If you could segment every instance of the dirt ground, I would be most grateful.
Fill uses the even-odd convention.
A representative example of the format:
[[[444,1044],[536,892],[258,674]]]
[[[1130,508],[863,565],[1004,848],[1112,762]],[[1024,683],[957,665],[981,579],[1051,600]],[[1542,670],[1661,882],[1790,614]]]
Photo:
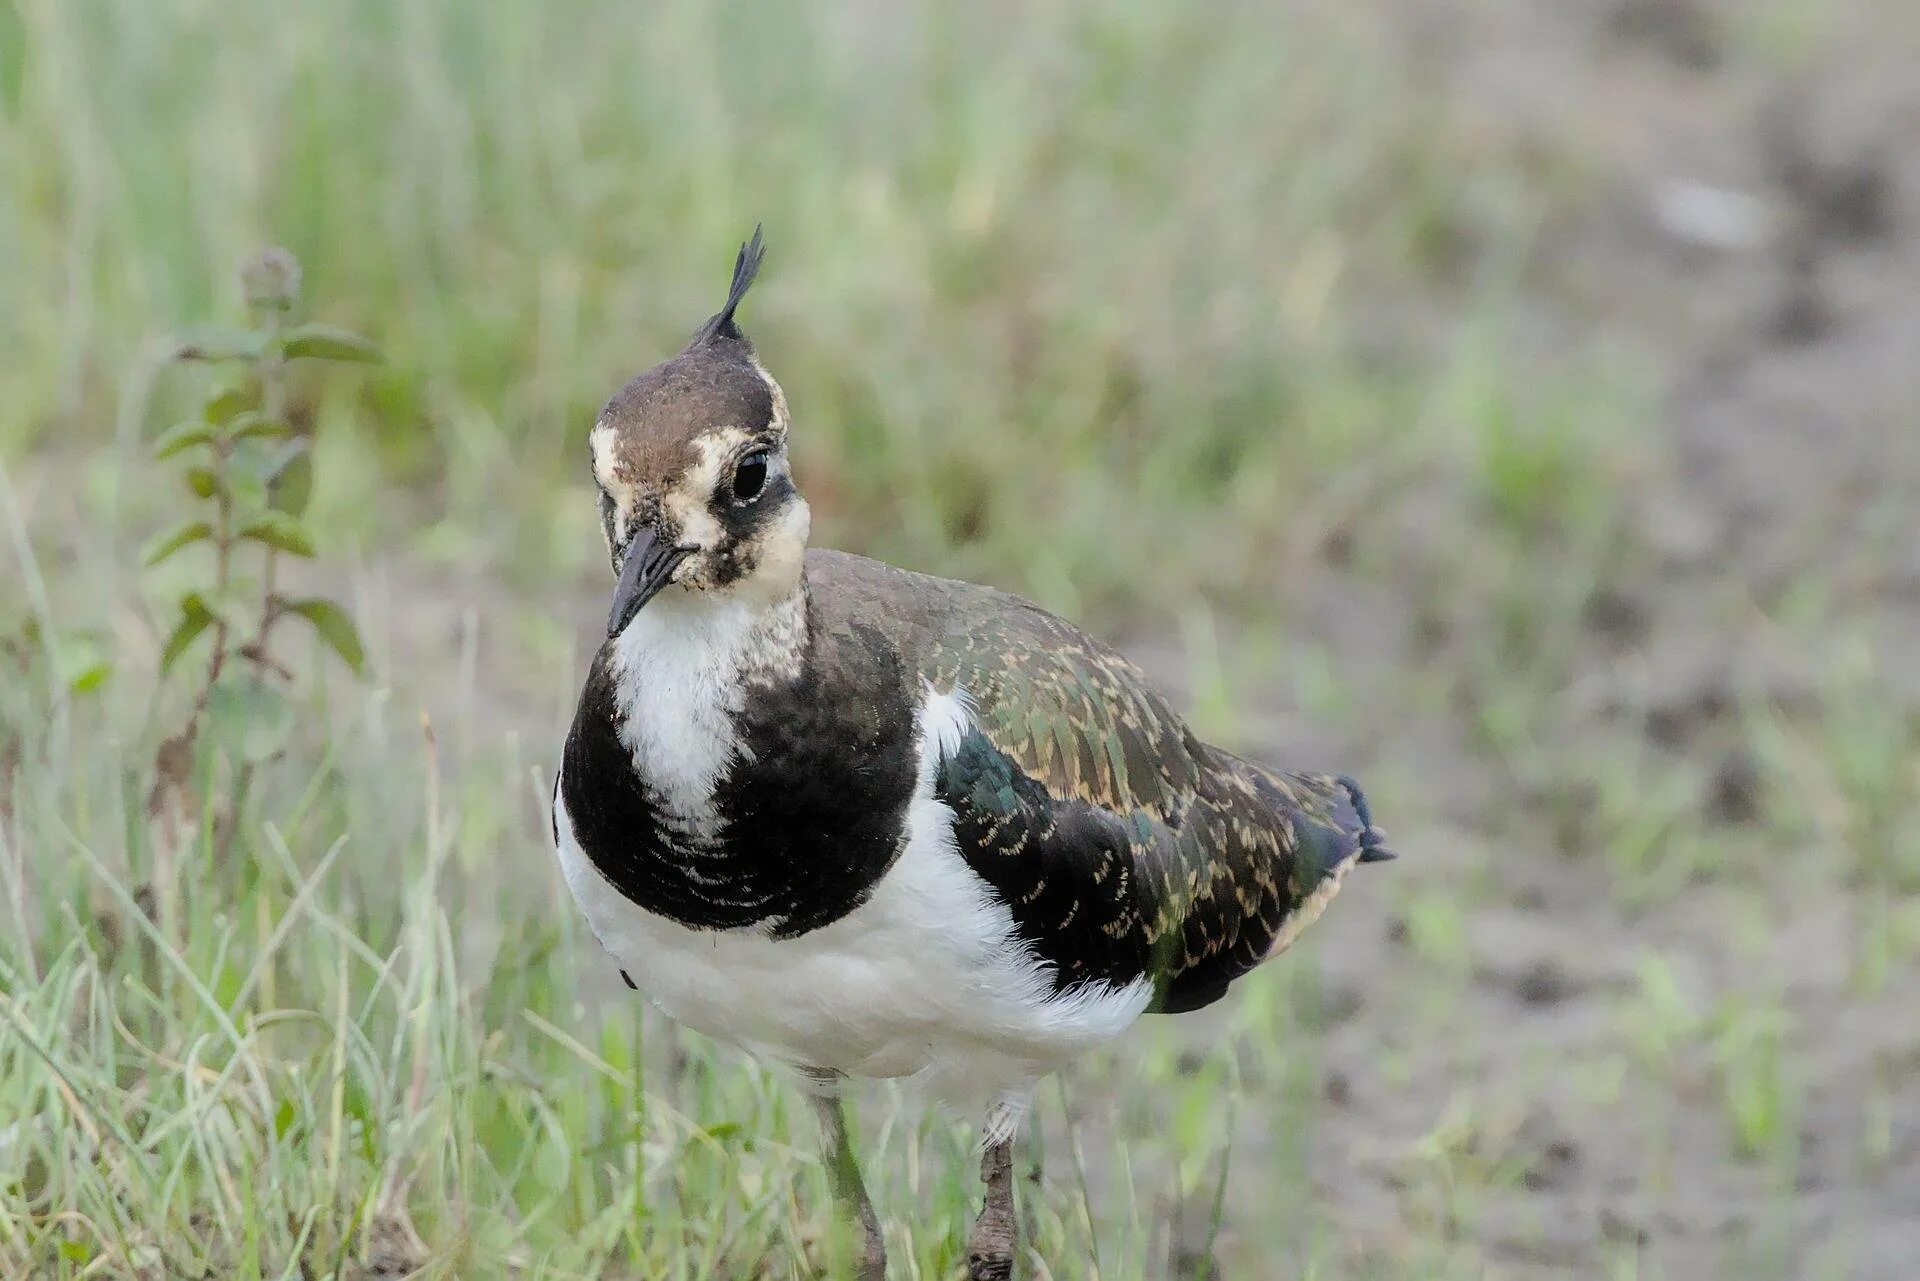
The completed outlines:
[[[1578,215],[1543,229],[1553,279],[1528,284],[1524,302],[1544,352],[1623,342],[1661,376],[1655,461],[1621,494],[1642,559],[1593,610],[1566,690],[1568,745],[1641,743],[1649,769],[1677,756],[1710,763],[1709,820],[1739,830],[1755,806],[1742,709],[1814,707],[1829,654],[1782,638],[1766,618],[1813,577],[1825,633],[1871,636],[1880,694],[1910,717],[1919,693],[1920,580],[1920,24],[1893,5],[1853,5],[1841,39],[1792,72],[1763,71],[1722,44],[1735,6],[1629,0],[1611,4],[1445,3],[1420,23],[1446,91],[1500,129],[1549,137],[1586,155],[1598,180]],[[1738,890],[1703,876],[1629,908],[1526,782],[1470,746],[1463,711],[1378,700],[1336,731],[1272,714],[1274,759],[1324,759],[1329,748],[1375,755],[1376,809],[1397,813],[1399,904],[1477,882],[1460,926],[1473,975],[1462,996],[1443,995],[1374,882],[1354,882],[1316,940],[1331,1009],[1327,1107],[1310,1162],[1354,1261],[1402,1258],[1412,1198],[1406,1153],[1430,1142],[1462,1098],[1474,1101],[1464,1149],[1522,1165],[1522,1177],[1447,1229],[1471,1235],[1491,1274],[1519,1277],[1608,1275],[1913,1277],[1920,1261],[1920,980],[1906,956],[1876,995],[1862,993],[1851,973],[1862,894],[1821,857],[1783,861]],[[1788,1185],[1773,1166],[1731,1160],[1704,1057],[1595,1082],[1633,1034],[1648,956],[1661,956],[1691,1003],[1776,999],[1804,1095]],[[1391,689],[1389,672],[1420,665],[1418,630],[1387,592],[1350,607],[1355,585],[1325,562],[1300,567],[1289,612],[1290,639],[1328,645],[1356,686]],[[1426,560],[1430,534],[1410,512],[1392,535],[1410,575]],[[1233,1190],[1228,1218],[1261,1213],[1255,1189]],[[1381,1065],[1404,1052],[1419,1068],[1391,1079]],[[1888,1112],[1868,1124],[1876,1088]]]

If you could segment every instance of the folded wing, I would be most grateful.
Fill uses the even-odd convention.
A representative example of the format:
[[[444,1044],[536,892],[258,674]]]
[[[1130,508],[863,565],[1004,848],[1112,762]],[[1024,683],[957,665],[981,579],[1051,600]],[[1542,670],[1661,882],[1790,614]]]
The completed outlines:
[[[1014,597],[994,597],[990,607],[969,611],[930,646],[923,675],[938,691],[959,691],[973,711],[969,729],[938,763],[935,793],[953,809],[961,854],[1009,905],[1020,934],[1054,969],[1057,990],[1095,981],[1123,984],[1145,977],[1155,985],[1157,1010],[1180,1011],[1211,1003],[1236,978],[1282,948],[1319,912],[1353,862],[1387,857],[1357,789],[1345,779],[1269,771],[1200,742],[1133,665],[1062,621]]]

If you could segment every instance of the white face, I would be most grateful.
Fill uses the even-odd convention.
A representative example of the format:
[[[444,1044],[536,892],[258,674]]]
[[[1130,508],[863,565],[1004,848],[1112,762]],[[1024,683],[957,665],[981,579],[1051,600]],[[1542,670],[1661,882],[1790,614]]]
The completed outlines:
[[[792,483],[786,440],[783,397],[778,399],[776,419],[757,432],[730,425],[716,427],[688,440],[673,470],[644,476],[623,464],[616,428],[602,422],[590,436],[595,477],[601,492],[602,533],[617,567],[643,525],[663,542],[688,552],[673,569],[663,592],[706,593],[769,603],[787,599],[799,585],[810,528],[810,509]]]

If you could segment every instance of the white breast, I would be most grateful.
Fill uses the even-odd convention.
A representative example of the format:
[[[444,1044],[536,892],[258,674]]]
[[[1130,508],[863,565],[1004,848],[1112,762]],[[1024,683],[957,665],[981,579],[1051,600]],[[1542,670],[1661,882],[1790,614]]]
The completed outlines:
[[[711,804],[714,788],[742,750],[733,723],[748,680],[792,674],[799,662],[804,629],[804,600],[798,595],[769,609],[755,609],[738,598],[669,588],[638,614],[616,640],[610,663],[617,699],[624,714],[618,735],[668,818],[689,835],[712,834],[718,823]]]
[[[908,811],[905,849],[865,903],[838,921],[795,939],[773,940],[759,930],[695,931],[649,913],[625,898],[597,871],[580,847],[557,788],[555,806],[560,860],[567,882],[598,938],[643,992],[672,1017],[706,1034],[798,1066],[862,1076],[920,1076],[930,1090],[949,1098],[1019,1098],[1042,1076],[1127,1028],[1149,1003],[1151,986],[1145,979],[1120,987],[1097,981],[1055,997],[1049,970],[1017,936],[1011,914],[955,849],[952,811],[932,794],[939,755],[957,743],[969,722],[964,695],[929,692],[920,711],[919,779]]]

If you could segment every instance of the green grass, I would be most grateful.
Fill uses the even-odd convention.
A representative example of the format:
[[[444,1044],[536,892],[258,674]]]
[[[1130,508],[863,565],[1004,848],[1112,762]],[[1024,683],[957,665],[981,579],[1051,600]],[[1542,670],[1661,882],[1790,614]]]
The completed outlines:
[[[134,434],[143,417],[123,375],[158,334],[230,311],[232,267],[256,243],[283,242],[302,260],[321,317],[369,332],[391,358],[383,374],[323,404],[323,508],[341,530],[406,539],[441,559],[480,560],[527,582],[593,560],[581,440],[599,405],[627,376],[671,351],[716,303],[735,241],[764,219],[772,251],[748,323],[796,406],[796,445],[823,536],[974,574],[991,571],[1069,608],[1133,607],[1173,579],[1187,591],[1245,585],[1302,511],[1353,484],[1353,467],[1388,477],[1418,466],[1446,443],[1419,405],[1436,352],[1418,330],[1359,339],[1336,301],[1382,283],[1446,275],[1429,241],[1498,245],[1511,260],[1470,290],[1508,294],[1537,208],[1571,178],[1480,142],[1401,83],[1409,58],[1388,26],[1339,5],[1243,6],[1203,19],[1173,6],[1055,6],[1012,23],[958,11],[811,18],[798,8],[661,4],[639,21],[623,5],[574,2],[526,10],[458,4],[220,5],[128,3],[90,6],[11,4],[0,14],[21,57],[0,149],[0,299],[0,337],[12,374],[0,442]],[[423,499],[401,522],[362,501],[368,485],[410,479]]]
[[[807,1111],[789,1083],[638,1010],[554,891],[533,902],[485,868],[499,860],[545,859],[513,818],[539,785],[536,770],[510,753],[453,758],[376,707],[348,715],[325,759],[283,769],[224,851],[204,828],[175,850],[143,812],[139,762],[97,748],[98,706],[47,703],[37,671],[25,689],[9,688],[8,718],[47,720],[6,800],[8,928],[0,934],[0,1271],[50,1277],[375,1275],[383,1251],[435,1276],[779,1277],[832,1251],[830,1206]],[[1203,1206],[1214,1193],[1237,1113],[1252,1108],[1283,1132],[1311,1114],[1317,1082],[1311,1058],[1262,1063],[1257,1047],[1298,1036],[1313,1018],[1310,970],[1237,1011],[1228,1037],[1256,1066],[1183,1061],[1175,1044],[1151,1036],[1124,1051],[1160,1090],[1126,1097],[1116,1118],[1097,1084],[1034,1145],[1055,1178],[1025,1192],[1032,1240],[1059,1277],[1153,1275],[1166,1253],[1165,1226],[1140,1211],[1170,1193]],[[972,1129],[878,1090],[863,1098],[868,1164],[903,1276],[948,1276],[957,1263],[974,1201]],[[1296,1213],[1263,1249],[1310,1250],[1310,1221]],[[1136,1170],[1158,1191],[1119,1195]],[[1296,1172],[1297,1152],[1260,1157]]]
[[[605,570],[584,469],[584,434],[603,399],[714,308],[735,242],[764,220],[772,251],[744,320],[793,402],[798,472],[823,542],[1013,588],[1138,645],[1212,738],[1253,750],[1326,732],[1378,764],[1367,780],[1408,858],[1348,893],[1306,943],[1196,1025],[1156,1020],[1043,1096],[1022,1186],[1035,1278],[1237,1276],[1484,1278],[1587,1265],[1617,1278],[1663,1276],[1661,1223],[1629,1205],[1556,1264],[1566,1210],[1624,1171],[1661,1196],[1708,1179],[1769,1223],[1714,1254],[1739,1277],[1847,1267],[1844,1238],[1815,1254],[1786,1239],[1822,1096],[1820,1028],[1796,967],[1838,964],[1847,1001],[1897,1005],[1920,957],[1920,722],[1884,694],[1886,656],[1820,563],[1712,622],[1814,677],[1800,701],[1733,685],[1726,709],[1669,743],[1635,643],[1605,638],[1609,612],[1672,609],[1632,495],[1676,464],[1660,434],[1660,365],[1631,339],[1558,344],[1541,311],[1587,305],[1551,238],[1605,193],[1584,150],[1441,90],[1416,38],[1388,10],[1340,3],[890,9],[562,0],[554,5],[0,0],[0,1275],[75,1278],[444,1276],[780,1278],[830,1272],[835,1243],[809,1115],[786,1081],[639,1009],[578,922],[546,855],[542,806]],[[362,685],[297,647],[299,730],[230,820],[167,833],[145,812],[154,748],[183,710],[153,668],[184,566],[136,577],[137,547],[180,512],[142,446],[201,389],[155,363],[163,334],[239,315],[233,268],[261,242],[285,243],[305,265],[306,315],[366,332],[389,356],[382,368],[290,388],[315,425],[320,577],[360,615],[374,675]],[[900,1278],[953,1277],[975,1201],[970,1124],[877,1089],[860,1096],[862,1148]],[[1517,915],[1611,911],[1586,1024],[1515,1002],[1493,936]],[[1912,1052],[1886,1045],[1829,1143],[1858,1143],[1862,1181],[1900,1169]],[[1776,5],[1732,46],[1770,66],[1813,37]],[[1873,557],[1897,556],[1910,524],[1898,493],[1875,507]],[[1714,817],[1725,760],[1747,761],[1751,813]],[[235,776],[216,754],[195,781],[209,814],[227,803]],[[1588,1145],[1564,1172],[1550,1136],[1556,1123]],[[1830,910],[1839,942],[1792,927]]]

